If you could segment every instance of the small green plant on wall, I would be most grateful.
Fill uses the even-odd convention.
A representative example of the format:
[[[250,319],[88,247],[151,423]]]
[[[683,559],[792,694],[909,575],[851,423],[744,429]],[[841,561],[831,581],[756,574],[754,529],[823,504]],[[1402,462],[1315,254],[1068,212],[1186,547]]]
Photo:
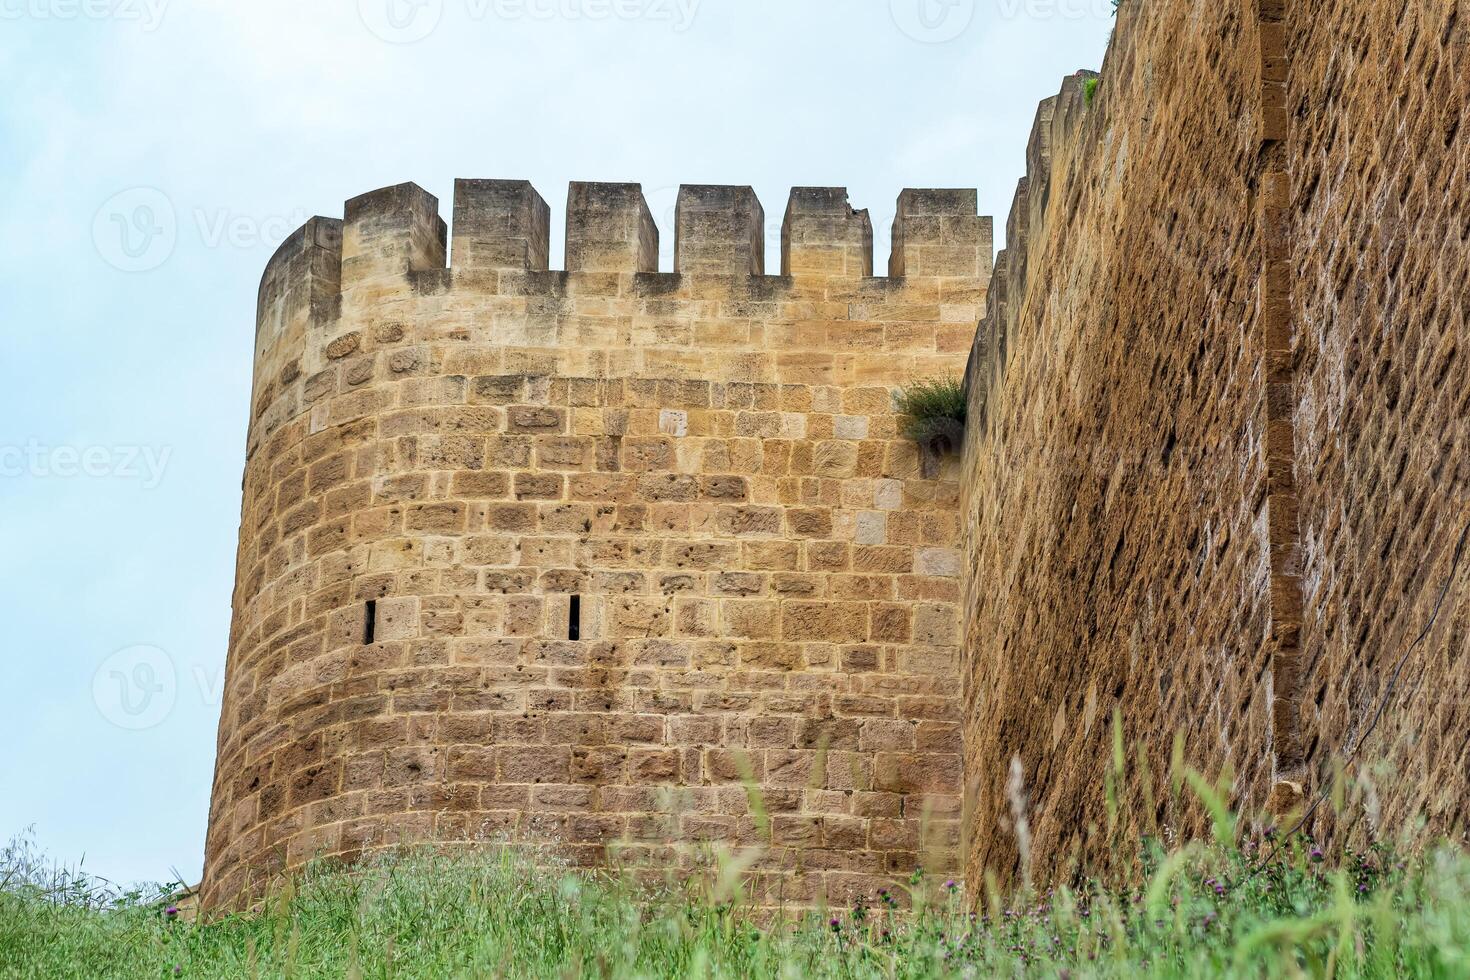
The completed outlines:
[[[1099,78],[1089,78],[1084,81],[1084,98],[1086,106],[1090,107],[1093,103],[1100,80]]]
[[[962,380],[955,377],[941,377],[921,380],[899,389],[894,396],[895,410],[899,416],[901,433],[919,445],[925,477],[936,476],[942,455],[958,451],[962,445],[967,406],[966,391]]]

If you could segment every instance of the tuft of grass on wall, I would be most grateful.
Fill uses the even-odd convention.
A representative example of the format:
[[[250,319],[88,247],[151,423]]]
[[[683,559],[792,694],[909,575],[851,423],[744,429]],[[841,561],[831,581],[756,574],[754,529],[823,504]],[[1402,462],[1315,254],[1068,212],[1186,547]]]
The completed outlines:
[[[900,417],[901,434],[928,450],[941,452],[958,450],[962,442],[967,410],[967,400],[963,381],[955,377],[939,377],[919,381],[900,389],[894,397],[895,410]]]

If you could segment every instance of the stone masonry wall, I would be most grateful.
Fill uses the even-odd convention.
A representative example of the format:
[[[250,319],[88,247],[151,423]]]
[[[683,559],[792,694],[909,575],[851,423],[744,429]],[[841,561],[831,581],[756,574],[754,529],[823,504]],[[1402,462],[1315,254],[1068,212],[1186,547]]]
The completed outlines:
[[[253,894],[267,877],[318,856],[350,857],[401,841],[549,841],[578,862],[600,863],[616,845],[624,860],[689,869],[701,841],[764,846],[751,883],[758,902],[845,901],[917,866],[951,867],[960,819],[958,464],[924,479],[915,446],[899,437],[891,399],[895,385],[961,369],[991,274],[991,232],[972,191],[905,191],[899,203],[891,278],[872,278],[871,224],[840,189],[798,188],[784,217],[780,276],[764,276],[764,213],[750,188],[685,187],[679,197],[675,273],[656,272],[658,233],[637,185],[575,184],[568,199],[567,272],[548,272],[549,208],[526,182],[458,181],[451,240],[434,198],[410,183],[349,200],[343,221],[315,218],[278,251],[261,284],[255,384],[228,670],[206,860],[204,904],[216,908]],[[752,780],[771,815],[769,838],[761,832],[742,781]]]
[[[1364,728],[1400,658],[1426,624],[1447,579],[1453,551],[1470,520],[1470,92],[1470,7],[1462,0],[1377,4],[1337,2],[1288,7],[1292,278],[1298,370],[1296,466],[1301,492],[1305,675],[1303,705],[1313,764],[1329,767],[1333,755],[1355,750],[1375,764],[1357,771],[1348,795],[1354,837],[1399,834],[1423,816],[1429,834],[1464,833],[1470,811],[1470,569],[1463,560],[1434,627],[1408,659],[1378,730],[1364,743]]]
[[[1399,659],[1429,617],[1470,510],[1466,344],[1467,181],[1464,119],[1470,84],[1463,7],[1456,2],[1217,3],[1126,0],[1092,101],[1081,72],[1041,106],[966,379],[972,405],[961,482],[964,493],[967,873],[1011,875],[1023,860],[1038,877],[1121,869],[1117,835],[1202,831],[1199,816],[1166,781],[1176,735],[1191,766],[1226,779],[1234,804],[1251,814],[1285,813],[1322,790],[1343,750],[1391,763],[1353,768],[1344,812],[1353,834],[1410,830],[1422,814],[1432,835],[1462,829],[1470,786],[1464,732],[1470,725],[1463,566],[1436,628],[1412,656],[1378,733],[1360,749],[1365,726]],[[1106,802],[1114,713],[1121,717],[1129,761],[1116,828]],[[1324,806],[1312,829],[1326,836],[1339,821]],[[1024,816],[1031,849],[1021,857],[1016,816]]]

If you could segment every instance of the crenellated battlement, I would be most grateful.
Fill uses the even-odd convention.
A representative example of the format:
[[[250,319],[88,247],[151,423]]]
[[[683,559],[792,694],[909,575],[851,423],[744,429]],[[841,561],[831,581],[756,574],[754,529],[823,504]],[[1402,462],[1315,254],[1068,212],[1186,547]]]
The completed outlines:
[[[1065,77],[1058,94],[1040,101],[1026,148],[1027,173],[1019,181],[1006,222],[1006,247],[995,256],[987,308],[977,331],[965,373],[965,384],[972,394],[972,403],[983,409],[991,387],[1002,382],[1009,351],[1021,315],[1020,302],[1027,287],[1031,242],[1042,241],[1052,214],[1051,205],[1054,191],[1076,196],[1082,183],[1078,175],[1077,157],[1088,150],[1081,137],[1083,122],[1088,117],[1087,82],[1100,78],[1097,72],[1082,70]],[[970,429],[971,439],[983,431],[983,411],[976,416],[982,423]]]
[[[975,190],[905,190],[898,199],[888,277],[874,277],[872,218],[851,206],[845,188],[800,187],[791,191],[782,225],[778,275],[767,275],[765,209],[749,186],[687,185],[680,190],[674,222],[674,271],[658,269],[660,232],[638,184],[573,182],[567,197],[564,270],[552,270],[550,206],[528,181],[462,179],[455,182],[452,229],[441,216],[439,199],[411,182],[384,188],[347,200],[342,219],[315,217],[286,241],[269,262],[260,287],[252,444],[306,410],[325,385],[324,376],[350,361],[354,379],[375,368],[359,358],[405,345],[444,344],[512,356],[551,375],[701,377],[755,383],[787,378],[807,383],[855,383],[866,377],[890,376],[898,384],[915,374],[950,373],[947,355],[967,348],[982,307],[992,268],[992,219],[977,215]],[[364,383],[336,378],[331,384],[351,388]]]
[[[380,189],[348,200],[342,220],[317,217],[286,241],[269,263],[261,287],[261,329],[280,331],[293,316],[327,320],[341,311],[335,293],[350,306],[369,308],[416,278],[419,290],[459,289],[522,294],[566,292],[563,276],[503,275],[550,272],[550,208],[527,181],[456,180],[452,238],[434,195],[411,183]],[[855,289],[874,269],[871,221],[867,210],[853,210],[845,188],[794,188],[789,198],[780,243],[779,276],[767,276],[764,208],[750,186],[686,185],[680,189],[675,220],[674,270],[665,274],[658,270],[659,231],[638,184],[572,183],[567,199],[564,274],[601,277],[608,292],[629,288],[610,276],[659,276],[662,281],[638,284],[649,292],[667,295],[679,292],[678,278],[724,277],[735,291],[740,278],[790,280],[758,284],[763,292],[818,280],[849,280]],[[988,279],[992,263],[992,219],[977,214],[975,190],[906,190],[899,196],[888,279],[926,281]],[[867,283],[870,290],[892,289],[902,283]],[[600,287],[589,278],[578,291],[595,291]]]

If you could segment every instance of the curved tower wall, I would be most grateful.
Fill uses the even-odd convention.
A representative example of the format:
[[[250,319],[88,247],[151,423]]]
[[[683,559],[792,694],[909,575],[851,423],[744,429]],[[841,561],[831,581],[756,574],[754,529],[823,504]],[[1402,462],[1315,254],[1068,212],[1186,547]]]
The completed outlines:
[[[451,241],[435,197],[408,183],[349,200],[343,220],[312,218],[272,258],[260,287],[254,383],[231,638],[206,860],[205,905],[217,907],[250,895],[266,877],[323,855],[348,858],[402,841],[546,840],[588,865],[620,846],[625,859],[687,866],[699,841],[768,845],[752,881],[758,900],[844,900],[914,869],[950,866],[961,816],[958,493],[954,463],[931,475],[897,430],[891,392],[911,379],[962,371],[991,272],[991,219],[977,217],[974,191],[905,191],[899,200],[889,278],[873,278],[871,224],[839,188],[794,190],[781,229],[780,275],[765,275],[765,215],[750,187],[686,186],[679,194],[675,272],[657,272],[658,232],[637,185],[573,184],[568,201],[565,272],[548,271],[549,208],[525,181],[457,181]],[[742,781],[751,778],[771,815],[770,840],[761,838]]]

